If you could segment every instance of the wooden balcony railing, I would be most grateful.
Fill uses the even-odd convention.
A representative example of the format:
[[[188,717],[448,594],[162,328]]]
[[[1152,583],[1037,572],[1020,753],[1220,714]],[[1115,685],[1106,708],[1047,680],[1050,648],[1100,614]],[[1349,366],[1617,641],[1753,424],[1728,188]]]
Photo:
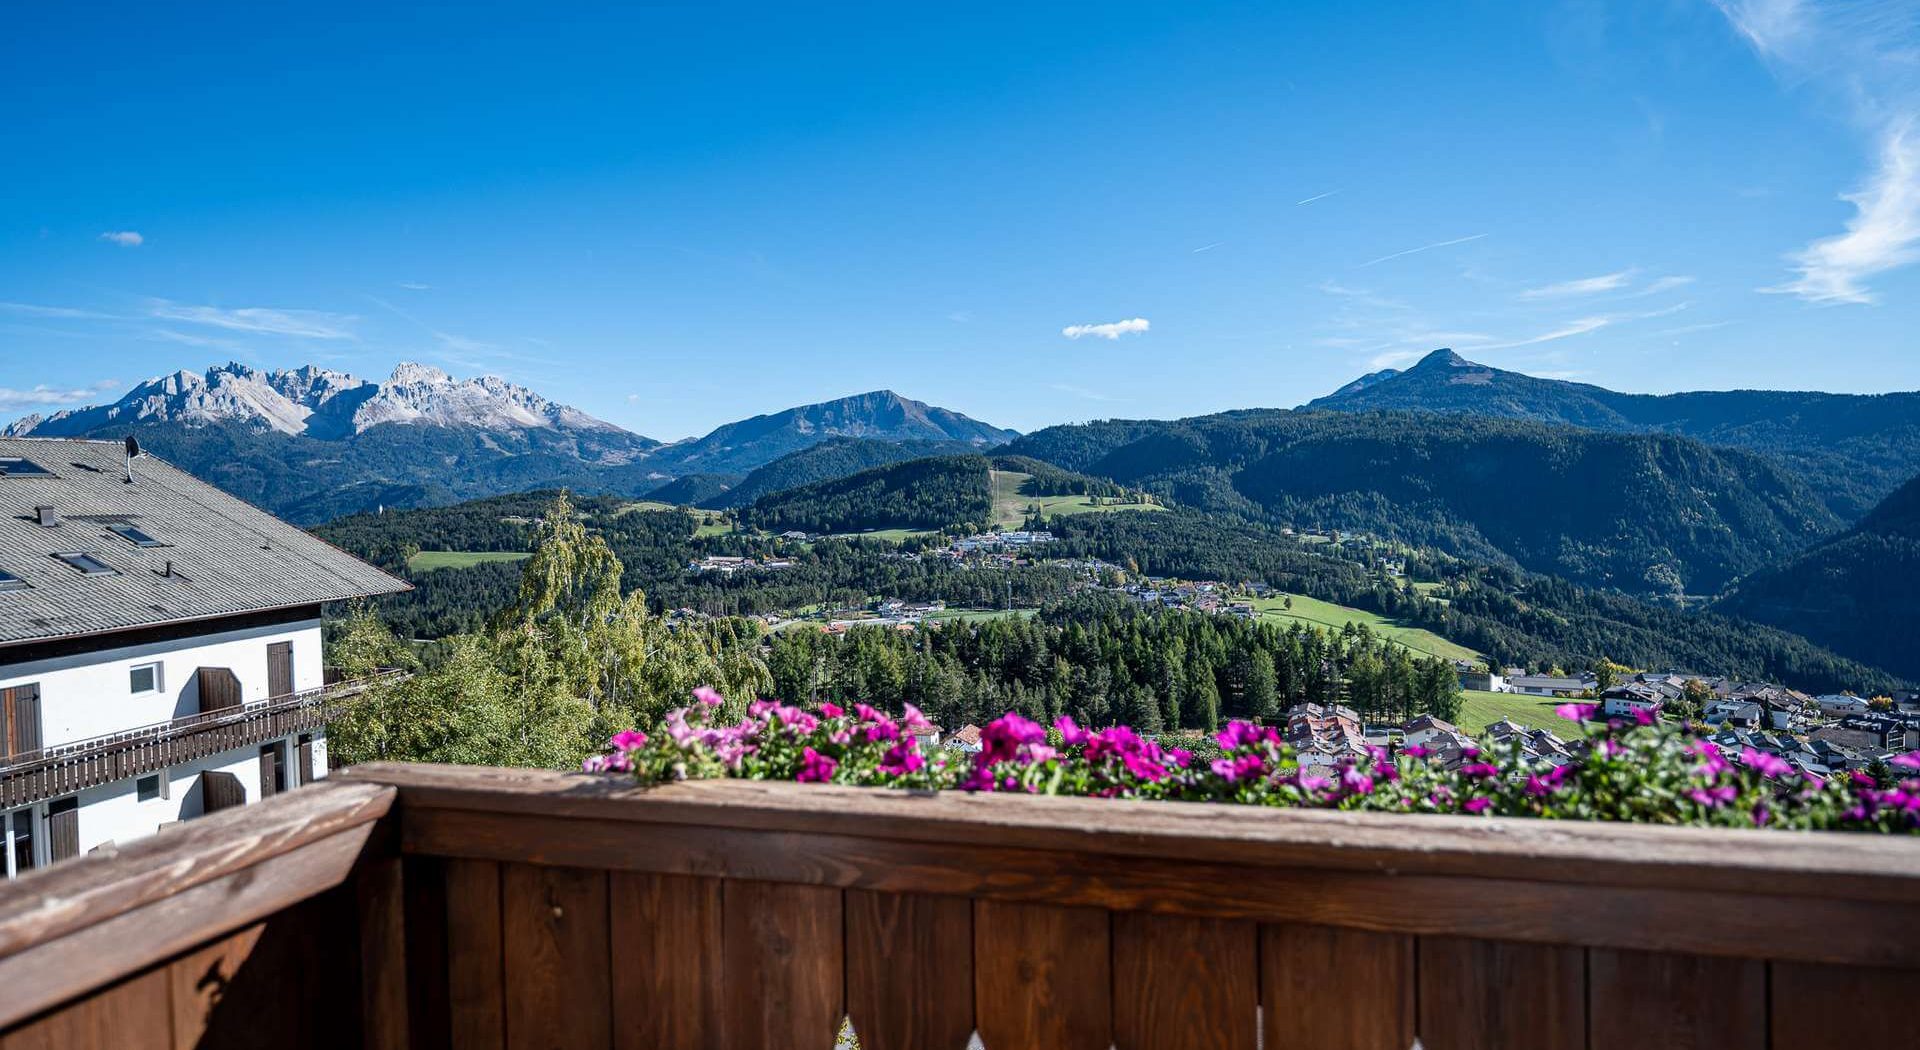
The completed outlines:
[[[405,676],[401,670],[389,671],[236,706],[182,716],[167,721],[0,758],[0,807],[13,807],[136,776],[237,748],[323,727],[338,707],[375,685]]]
[[[960,1049],[976,1031],[987,1050],[1250,1048],[1570,1048],[1880,1048],[1917,1044],[1904,996],[1920,983],[1920,844],[1911,839],[1249,809],[1201,805],[921,794],[730,781],[641,791],[577,775],[448,767],[375,766],[187,826],[177,833],[31,875],[0,894],[0,1046],[219,1046],[829,1048],[849,1017],[864,1050]]]

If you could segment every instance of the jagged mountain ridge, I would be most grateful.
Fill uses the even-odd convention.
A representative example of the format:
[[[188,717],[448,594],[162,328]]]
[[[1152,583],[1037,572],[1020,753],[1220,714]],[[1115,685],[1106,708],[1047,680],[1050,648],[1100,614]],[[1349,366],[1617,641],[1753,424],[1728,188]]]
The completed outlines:
[[[1746,449],[1768,455],[1792,468],[1842,520],[1855,521],[1908,479],[1920,473],[1920,392],[1863,395],[1802,391],[1735,390],[1686,392],[1662,395],[1624,393],[1589,384],[1531,376],[1470,361],[1442,348],[1404,371],[1386,370],[1365,376],[1303,407],[1353,412],[1384,410],[1417,411],[1531,420],[1613,432],[1679,434],[1714,445]]]
[[[601,433],[636,453],[660,444],[492,375],[460,380],[435,367],[401,362],[386,381],[376,382],[312,365],[270,372],[235,362],[209,368],[203,374],[184,370],[142,382],[115,403],[62,411],[46,417],[29,416],[5,428],[8,436],[63,437],[88,436],[106,429],[167,422],[188,426],[235,425],[335,441],[389,423],[473,427],[496,432],[538,427]]]

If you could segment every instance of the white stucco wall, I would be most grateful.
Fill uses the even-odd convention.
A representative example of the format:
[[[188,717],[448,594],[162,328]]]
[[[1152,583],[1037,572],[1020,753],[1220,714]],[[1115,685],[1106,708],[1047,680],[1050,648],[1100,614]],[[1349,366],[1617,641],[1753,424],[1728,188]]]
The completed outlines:
[[[171,641],[58,657],[22,664],[0,665],[0,688],[36,682],[40,687],[43,745],[52,746],[158,723],[200,711],[196,671],[201,667],[225,667],[233,672],[241,682],[243,703],[268,697],[267,646],[280,641],[291,642],[295,691],[317,688],[323,684],[320,619],[299,622],[235,630]],[[156,694],[133,695],[128,684],[131,667],[152,662],[162,663],[161,688]]]
[[[52,746],[156,724],[200,710],[196,672],[200,667],[225,667],[241,682],[243,704],[268,698],[268,646],[281,641],[291,643],[294,691],[319,688],[324,682],[321,621],[316,619],[219,632],[172,641],[125,647],[0,666],[0,688],[31,683],[40,687],[43,744]],[[260,742],[166,769],[168,788],[159,798],[139,801],[136,777],[79,792],[79,845],[82,855],[106,843],[124,843],[155,833],[162,825],[203,815],[204,803],[200,775],[210,770],[232,773],[243,787],[248,805],[260,801]],[[130,669],[136,665],[160,663],[162,687],[155,693],[135,695],[130,690]],[[300,766],[297,733],[284,739],[289,790],[309,780],[309,772]],[[33,813],[36,851],[44,864],[47,854],[46,801],[25,808]],[[328,752],[323,733],[313,733],[312,778],[324,777]],[[0,838],[4,838],[13,815],[0,813]]]

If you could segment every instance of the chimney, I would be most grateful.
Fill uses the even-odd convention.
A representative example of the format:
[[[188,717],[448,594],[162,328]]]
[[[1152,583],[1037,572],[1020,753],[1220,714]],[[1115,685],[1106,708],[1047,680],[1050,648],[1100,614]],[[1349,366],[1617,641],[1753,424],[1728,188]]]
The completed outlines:
[[[42,505],[35,507],[36,520],[41,527],[55,527],[60,525],[60,518],[57,509],[51,506]]]

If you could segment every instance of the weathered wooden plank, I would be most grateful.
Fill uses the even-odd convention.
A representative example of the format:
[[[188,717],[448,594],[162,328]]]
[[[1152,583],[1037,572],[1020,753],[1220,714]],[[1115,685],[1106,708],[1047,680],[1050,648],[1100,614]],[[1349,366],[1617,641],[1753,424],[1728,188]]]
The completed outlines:
[[[273,915],[343,881],[358,859],[371,823],[360,823],[294,847],[263,856],[167,896],[154,898],[150,887],[128,890],[144,900],[138,908],[120,909],[101,904],[100,910],[112,916],[91,925],[58,924],[68,932],[43,944],[0,958],[0,1021],[2,1026],[106,985],[123,976],[172,957],[247,924]],[[38,895],[17,887],[9,900],[37,899],[46,910],[57,911],[69,902],[56,895]],[[74,862],[75,867],[118,866],[106,858],[89,858]],[[168,869],[140,866],[155,881],[165,881]],[[201,855],[190,853],[181,866],[189,871]],[[173,835],[156,836],[155,845],[165,846]],[[288,802],[307,792],[286,795]]]
[[[1454,937],[1422,937],[1417,947],[1419,1036],[1426,1050],[1581,1050],[1585,1046],[1586,1024],[1585,953],[1580,948],[1541,946]]]
[[[500,1050],[505,1044],[504,955],[499,863],[489,861],[447,860],[445,866],[449,1038],[452,1046],[464,1050]]]
[[[1258,1041],[1257,1011],[1258,1003],[1257,928],[1251,923],[1128,912],[1113,915],[1113,1027],[1116,1046],[1180,1050],[1253,1050]]]
[[[406,1050],[409,1038],[407,957],[406,952],[404,877],[401,858],[397,855],[364,857],[355,879],[361,967],[362,1046],[368,1050]]]
[[[973,965],[972,904],[967,898],[890,894],[851,890],[845,894],[847,1008],[864,1050],[955,1050],[964,1046],[973,1029]]]
[[[170,989],[166,970],[163,966],[138,974],[96,995],[75,1002],[14,1029],[0,1037],[0,1050],[172,1050],[169,994]]]
[[[110,856],[97,856],[27,874],[0,898],[0,959],[45,944],[75,930],[97,924],[314,841],[367,825],[385,815],[396,795],[390,788],[342,781],[284,797],[240,812],[214,814],[184,824],[168,833],[121,846]],[[224,933],[252,919],[230,923]]]
[[[1920,970],[1775,962],[1770,964],[1771,1046],[1780,1050],[1804,1048],[1830,1048],[1846,1050],[1914,1045],[1914,1024],[1908,998],[1920,984]]]
[[[622,1050],[699,1050],[722,1045],[721,1020],[723,925],[719,879],[615,872],[610,877],[610,908],[613,945],[612,993],[615,1045]]]
[[[1415,972],[1413,939],[1409,935],[1291,924],[1262,926],[1260,956],[1265,1047],[1271,1050],[1404,1050],[1413,1044],[1415,1028]]]
[[[985,1045],[993,1050],[1106,1050],[1112,1043],[1110,918],[1103,909],[1000,902],[982,899],[974,902],[975,1023]]]
[[[1588,957],[1588,1050],[1634,1050],[1654,1046],[1683,1050],[1763,1050],[1767,1045],[1767,996],[1765,966],[1763,961],[1596,949]]]
[[[406,786],[409,811],[452,808],[741,829],[857,835],[873,838],[1031,848],[1109,855],[1180,858],[1261,867],[1303,867],[1502,878],[1586,885],[1680,889],[1899,902],[1911,900],[1920,884],[1911,840],[1864,835],[1771,835],[1741,831],[1608,823],[1299,810],[1190,803],[1158,803],[1117,807],[1098,799],[909,792],[751,781],[699,781],[641,789],[615,778],[545,771],[385,764],[356,768],[354,778]]]
[[[449,1008],[449,961],[447,955],[447,889],[445,867],[449,862],[438,857],[407,857],[403,867],[407,1009],[410,1050],[452,1050]]]
[[[180,957],[164,968],[168,975],[171,1001],[171,1024],[172,1046],[179,1048],[198,1048],[213,1041],[211,1037],[224,1022],[215,1016],[218,1010],[235,1008],[229,995],[249,961],[266,928],[265,924],[257,924],[238,931],[219,941]]]
[[[1270,868],[1185,861],[1177,848],[1162,858],[808,833],[787,833],[589,818],[556,819],[520,814],[418,808],[409,803],[402,819],[402,849],[421,854],[498,859],[528,858],[540,863],[812,884],[901,893],[927,893],[1272,922],[1295,922],[1381,931],[1704,954],[1920,966],[1920,941],[1902,933],[1920,926],[1920,893],[1904,904],[1830,897],[1804,898],[1520,880],[1351,871],[1330,878],[1324,868]],[[1770,916],[1767,925],[1746,921],[1757,908]]]
[[[831,1045],[844,1016],[843,991],[843,926],[841,894],[837,889],[729,879],[723,887],[724,1045],[743,1050],[817,1050]]]
[[[509,1048],[571,1048],[604,1050],[612,1045],[609,964],[607,873],[596,870],[509,864],[501,872],[506,1000],[506,1043]]]

